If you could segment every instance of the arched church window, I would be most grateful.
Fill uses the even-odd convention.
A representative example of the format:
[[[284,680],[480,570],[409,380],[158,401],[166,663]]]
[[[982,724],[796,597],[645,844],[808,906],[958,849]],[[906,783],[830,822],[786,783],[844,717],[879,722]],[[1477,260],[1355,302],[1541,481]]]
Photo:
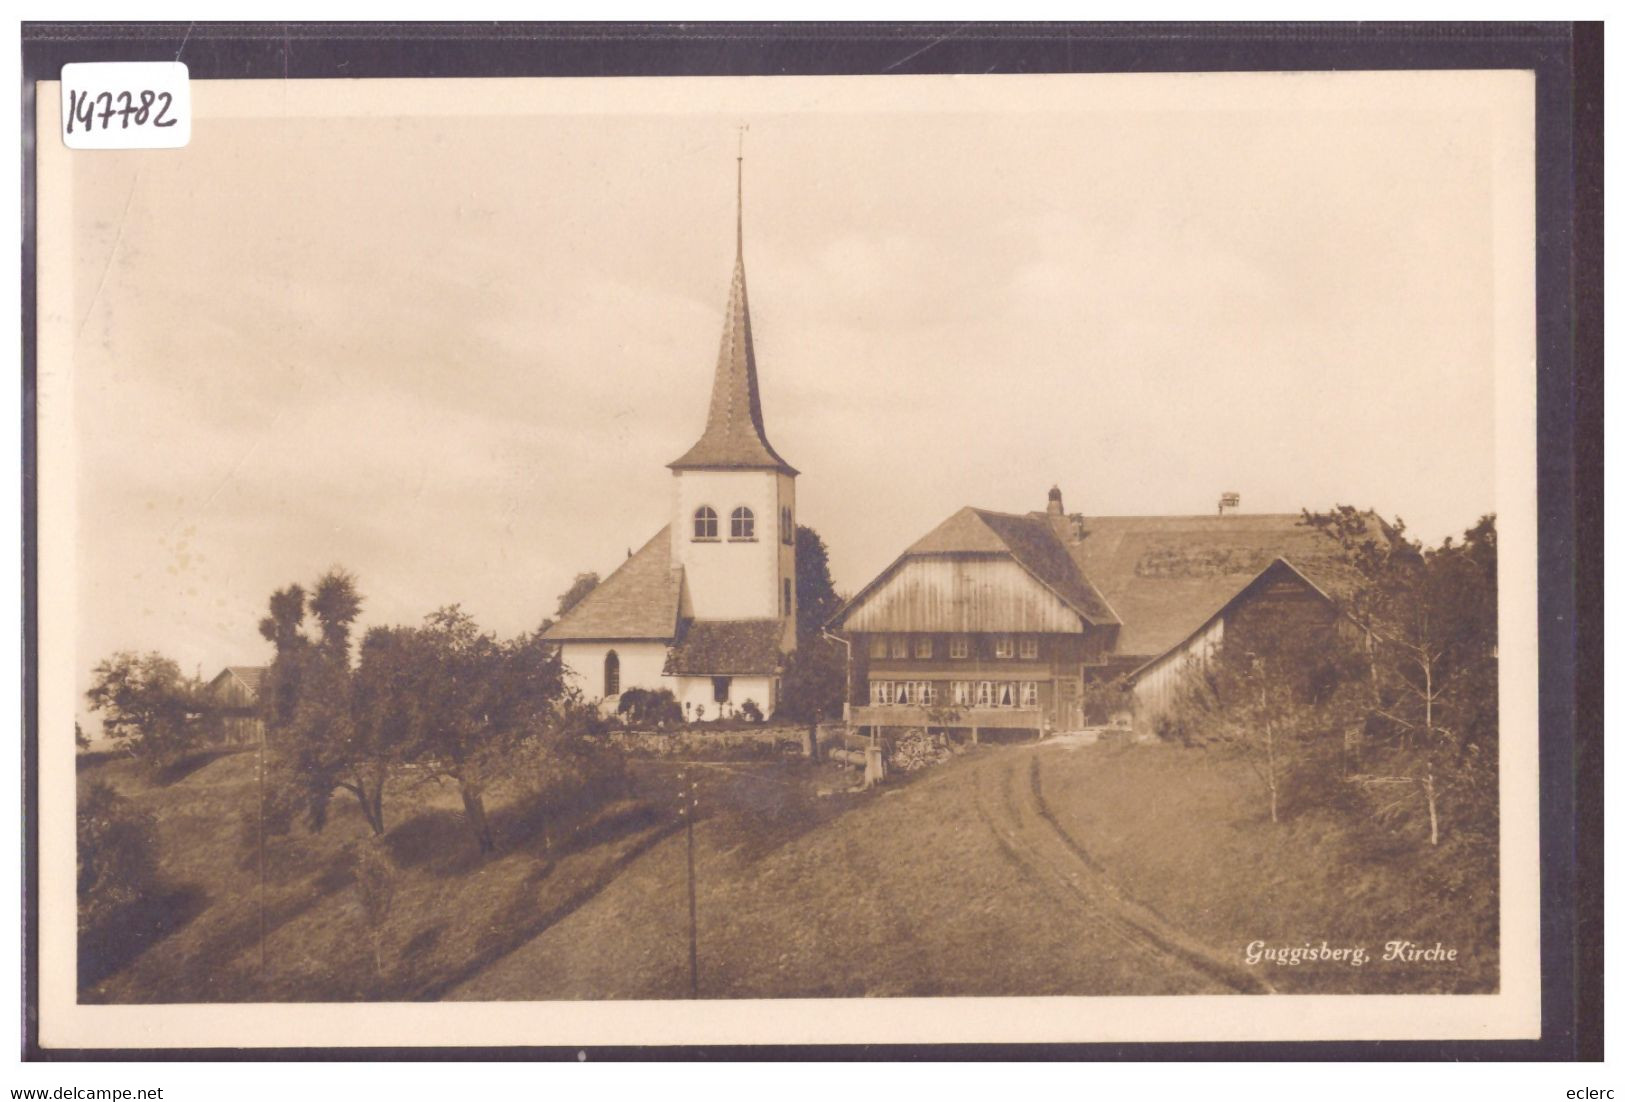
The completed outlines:
[[[748,507],[740,506],[731,513],[731,521],[730,538],[736,540],[755,540],[754,514]]]
[[[792,511],[789,506],[781,507],[781,538],[783,543],[788,546],[794,546],[794,531]]]
[[[620,663],[617,653],[611,649],[606,655],[604,661],[604,697],[618,696],[620,692]]]
[[[694,512],[693,525],[693,538],[698,540],[715,539],[719,537],[717,529],[718,519],[716,512],[710,506],[702,506]]]

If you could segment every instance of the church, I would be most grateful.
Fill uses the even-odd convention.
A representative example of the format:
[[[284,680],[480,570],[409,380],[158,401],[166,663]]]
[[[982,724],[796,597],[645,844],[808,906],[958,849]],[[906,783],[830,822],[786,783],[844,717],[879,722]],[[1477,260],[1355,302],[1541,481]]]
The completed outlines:
[[[706,423],[698,441],[671,464],[671,510],[667,524],[543,635],[558,645],[573,685],[583,696],[613,711],[623,691],[670,689],[689,719],[718,718],[749,712],[748,703],[768,717],[777,706],[783,658],[796,646],[795,482],[798,472],[773,449],[765,431],[751,330],[742,241],[742,165],[740,161],[735,262]]]

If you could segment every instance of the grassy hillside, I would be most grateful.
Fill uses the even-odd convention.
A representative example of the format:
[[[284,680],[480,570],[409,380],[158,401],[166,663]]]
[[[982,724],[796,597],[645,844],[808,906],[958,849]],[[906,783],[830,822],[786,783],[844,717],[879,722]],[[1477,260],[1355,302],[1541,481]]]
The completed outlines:
[[[492,815],[506,845],[497,858],[481,863],[450,791],[427,787],[412,800],[424,809],[401,822],[406,785],[394,788],[397,824],[388,834],[388,849],[399,870],[395,899],[382,933],[383,973],[376,967],[371,928],[365,919],[352,870],[354,847],[369,836],[349,798],[335,801],[333,819],[320,835],[296,827],[290,836],[267,840],[265,968],[260,968],[260,884],[253,826],[256,796],[254,755],[228,755],[166,785],[152,785],[130,762],[110,761],[81,769],[81,785],[102,779],[155,817],[164,890],[104,961],[89,959],[81,946],[81,999],[88,1002],[299,1001],[430,998],[517,946],[588,897],[672,828],[671,817],[637,800],[606,807],[549,852],[538,836],[518,836],[513,809],[497,805]]]
[[[388,847],[399,870],[397,896],[383,932],[381,974],[353,876],[351,852],[367,830],[345,799],[325,832],[274,839],[268,851],[266,968],[260,971],[258,881],[253,845],[254,757],[224,757],[168,785],[152,786],[126,762],[90,764],[81,780],[106,779],[155,816],[166,886],[157,909],[134,927],[106,976],[85,975],[85,1001],[656,998],[688,994],[686,841],[674,813],[679,772],[700,777],[700,820],[696,831],[701,995],[738,997],[1169,993],[1277,990],[1488,990],[1494,987],[1493,891],[1468,900],[1442,893],[1434,856],[1408,848],[1373,854],[1331,819],[1306,813],[1274,826],[1258,810],[1244,768],[1193,750],[1050,745],[981,749],[876,793],[847,793],[852,775],[800,762],[636,765],[635,798],[603,810],[549,852],[510,807],[493,806],[501,850],[480,862],[450,792],[427,787],[409,801],[397,784]],[[1247,941],[1289,943],[1441,939],[1464,950],[1462,964],[1409,969],[1245,968],[1240,959]]]
[[[1359,968],[1317,962],[1268,967],[1267,976],[1281,990],[1300,992],[1492,992],[1498,984],[1498,908],[1494,860],[1448,847],[1429,848],[1421,837],[1399,838],[1358,830],[1349,818],[1312,807],[1293,809],[1278,823],[1271,823],[1259,781],[1243,763],[1207,751],[1164,745],[1051,749],[1042,760],[1042,795],[1057,824],[1129,894],[1181,929],[1192,931],[1225,954],[1242,954],[1250,941],[1264,940],[1275,946],[1364,945],[1378,958],[1390,939],[1457,948],[1456,963],[1370,963]]]

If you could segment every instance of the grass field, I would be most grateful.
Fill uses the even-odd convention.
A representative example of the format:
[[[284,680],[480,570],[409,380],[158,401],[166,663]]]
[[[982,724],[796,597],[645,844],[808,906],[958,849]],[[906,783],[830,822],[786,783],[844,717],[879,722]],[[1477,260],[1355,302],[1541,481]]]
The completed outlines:
[[[657,998],[689,993],[686,840],[674,812],[680,772],[699,780],[701,809],[696,835],[700,994],[705,997],[1178,993],[1274,990],[1490,990],[1494,983],[1493,924],[1486,936],[1481,919],[1494,902],[1435,899],[1425,854],[1355,852],[1334,821],[1303,815],[1276,826],[1257,814],[1243,769],[1192,750],[1048,745],[983,748],[874,793],[847,792],[854,775],[813,763],[634,763],[635,797],[607,809],[549,850],[498,805],[499,852],[480,862],[449,791],[396,789],[389,849],[400,871],[378,970],[348,855],[366,829],[345,800],[322,835],[299,830],[270,846],[265,969],[260,971],[258,877],[251,835],[240,826],[254,805],[254,757],[234,754],[165,786],[152,786],[123,761],[88,765],[81,778],[108,780],[157,816],[165,902],[134,934],[105,976],[82,975],[83,1001],[146,1002],[263,1000]],[[1240,958],[1247,940],[1286,942],[1327,939],[1446,941],[1467,951],[1461,965],[1407,970],[1245,967]]]
[[[1455,964],[1374,962],[1356,969],[1340,964],[1307,963],[1269,968],[1269,980],[1281,990],[1330,993],[1372,991],[1491,992],[1498,986],[1497,897],[1492,860],[1478,877],[1462,877],[1460,851],[1431,849],[1418,838],[1378,838],[1351,830],[1347,818],[1307,808],[1271,824],[1259,782],[1243,764],[1202,751],[1162,744],[1125,747],[1097,746],[1077,751],[1077,766],[1067,767],[1060,747],[1044,759],[1044,797],[1061,827],[1132,896],[1179,929],[1194,931],[1225,953],[1244,953],[1248,942],[1262,939],[1275,946],[1366,945],[1378,958],[1388,940],[1406,940],[1431,947],[1436,941],[1459,950]]]

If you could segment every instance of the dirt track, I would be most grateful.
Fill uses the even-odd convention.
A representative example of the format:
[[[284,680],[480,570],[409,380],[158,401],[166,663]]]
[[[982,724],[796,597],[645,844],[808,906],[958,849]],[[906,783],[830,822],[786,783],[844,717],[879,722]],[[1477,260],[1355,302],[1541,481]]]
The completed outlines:
[[[1141,958],[1148,968],[1189,972],[1230,992],[1269,993],[1268,985],[1220,958],[1140,905],[1124,897],[1084,847],[1061,827],[1043,799],[1042,772],[1050,747],[1020,747],[976,762],[976,806],[982,820],[1011,859],[1065,903],[1070,901],[1102,931],[1118,939],[1127,950]]]

